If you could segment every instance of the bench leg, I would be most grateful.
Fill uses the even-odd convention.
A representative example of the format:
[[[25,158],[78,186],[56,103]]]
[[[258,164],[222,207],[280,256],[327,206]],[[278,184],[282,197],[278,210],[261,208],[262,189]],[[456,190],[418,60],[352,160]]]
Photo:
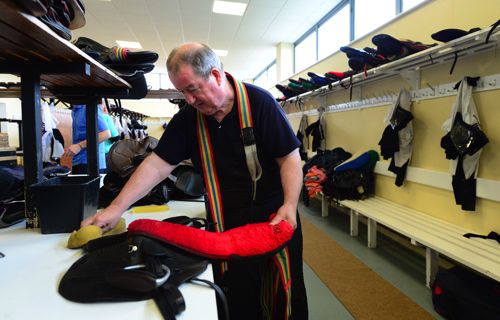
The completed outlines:
[[[322,211],[322,217],[328,217],[329,212],[329,202],[327,198],[322,194],[321,195],[321,200],[322,208],[321,213]]]
[[[350,209],[350,235],[353,236],[358,236],[358,223],[359,217],[357,212],[352,209]]]
[[[371,248],[375,248],[377,245],[377,222],[374,220],[369,218],[367,219],[368,235],[368,247]]]
[[[439,253],[436,251],[429,248],[426,248],[426,286],[430,288],[431,285],[435,278],[435,276],[438,270],[438,261]]]

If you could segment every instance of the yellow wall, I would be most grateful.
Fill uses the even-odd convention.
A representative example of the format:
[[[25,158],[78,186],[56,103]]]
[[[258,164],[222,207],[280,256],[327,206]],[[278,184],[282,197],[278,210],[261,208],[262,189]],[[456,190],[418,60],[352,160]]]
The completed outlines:
[[[152,117],[150,118],[146,118],[142,124],[147,125],[148,129],[147,128],[148,134],[148,135],[154,137],[158,139],[160,139],[160,138],[164,131],[163,124],[168,122],[171,118],[165,118],[161,117],[157,118]]]
[[[4,104],[5,112],[5,118],[10,119],[21,119],[21,102],[19,99],[9,98],[0,98],[0,103]],[[12,147],[19,147],[19,134],[18,125],[15,123],[8,123],[4,122],[4,128],[7,127],[6,131],[9,136],[9,145]]]
[[[466,0],[434,0],[406,14],[350,45],[355,48],[372,47],[371,39],[374,34],[385,33],[401,38],[405,38],[428,43],[436,42],[429,36],[434,32],[447,28],[458,28],[467,30],[474,27],[486,28],[499,18],[500,4],[499,0],[487,0],[476,3]],[[500,202],[477,198],[476,212],[463,211],[455,204],[453,192],[407,181],[399,188],[394,185],[394,178],[378,175],[376,185],[376,194],[479,233],[487,233],[493,230],[500,232]],[[440,139],[444,134],[441,128],[444,121],[449,117],[455,96],[414,102],[412,106],[414,131],[413,154],[410,166],[448,173],[449,164],[440,145]],[[385,127],[384,121],[389,105],[326,114],[327,136],[327,148],[342,147],[353,154],[371,149],[380,151],[378,143]],[[483,150],[478,177],[493,180],[500,181],[500,101],[500,90],[484,91],[473,94],[479,113],[482,127],[491,141]],[[452,61],[425,69],[421,73],[421,87],[457,82],[465,76],[486,76],[500,73],[500,48],[490,51],[459,59],[452,75],[449,74]],[[377,81],[362,87],[361,99],[384,95],[387,92],[397,93],[401,88],[413,89],[401,78],[397,76],[389,79]],[[342,71],[347,70],[347,59],[343,53],[337,53],[293,77],[306,76],[306,71],[314,71],[321,74],[331,70]],[[306,110],[348,101],[349,97],[347,89],[305,102]],[[298,113],[297,108],[288,104],[284,108],[289,113]],[[300,121],[300,117],[291,117],[292,126],[297,129]],[[314,122],[318,116],[309,116],[309,123]]]

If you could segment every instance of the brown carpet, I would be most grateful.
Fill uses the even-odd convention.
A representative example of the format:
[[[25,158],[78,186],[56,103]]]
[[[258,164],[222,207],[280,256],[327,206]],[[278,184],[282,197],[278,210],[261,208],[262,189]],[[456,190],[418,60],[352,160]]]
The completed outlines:
[[[391,284],[384,279],[339,245],[326,234],[311,223],[302,215],[302,226],[304,238],[304,261],[313,269],[316,274],[342,303],[355,319],[378,319],[382,320],[395,319],[416,319],[420,320],[427,319],[436,319],[431,315]]]

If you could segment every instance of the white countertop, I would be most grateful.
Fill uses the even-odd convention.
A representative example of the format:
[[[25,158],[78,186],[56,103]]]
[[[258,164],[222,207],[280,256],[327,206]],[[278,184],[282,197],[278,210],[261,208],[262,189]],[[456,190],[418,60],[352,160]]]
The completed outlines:
[[[0,251],[6,256],[0,259],[0,319],[4,320],[17,319],[48,319],[52,320],[65,319],[104,319],[108,320],[115,319],[163,319],[155,303],[152,299],[144,301],[111,303],[93,303],[87,304],[71,302],[63,298],[58,292],[59,281],[72,264],[84,253],[81,249],[74,250],[66,248],[69,234],[41,234],[39,229],[26,229],[23,222],[5,229],[0,229]],[[191,283],[180,286],[186,305],[186,310],[177,316],[177,320],[188,319],[217,319],[217,310],[214,290],[207,287]],[[127,224],[134,220],[143,218],[160,219],[173,216],[184,215],[192,217],[205,217],[205,208],[203,202],[192,202],[170,201],[167,205],[171,210],[154,213],[124,214]],[[211,264],[200,277],[208,280],[213,281]]]

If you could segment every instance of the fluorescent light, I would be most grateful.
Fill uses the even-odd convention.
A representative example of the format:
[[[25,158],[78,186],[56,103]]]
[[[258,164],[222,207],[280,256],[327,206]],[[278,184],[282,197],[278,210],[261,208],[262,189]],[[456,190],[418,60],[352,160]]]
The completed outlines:
[[[127,41],[116,40],[117,45],[123,48],[140,49],[142,49],[142,47],[140,43],[139,42],[135,42]]]
[[[228,54],[228,50],[223,50],[213,49],[213,50],[218,56],[223,57],[227,56]]]
[[[212,12],[216,13],[234,15],[243,16],[247,6],[247,3],[224,1],[215,0],[213,4]]]

